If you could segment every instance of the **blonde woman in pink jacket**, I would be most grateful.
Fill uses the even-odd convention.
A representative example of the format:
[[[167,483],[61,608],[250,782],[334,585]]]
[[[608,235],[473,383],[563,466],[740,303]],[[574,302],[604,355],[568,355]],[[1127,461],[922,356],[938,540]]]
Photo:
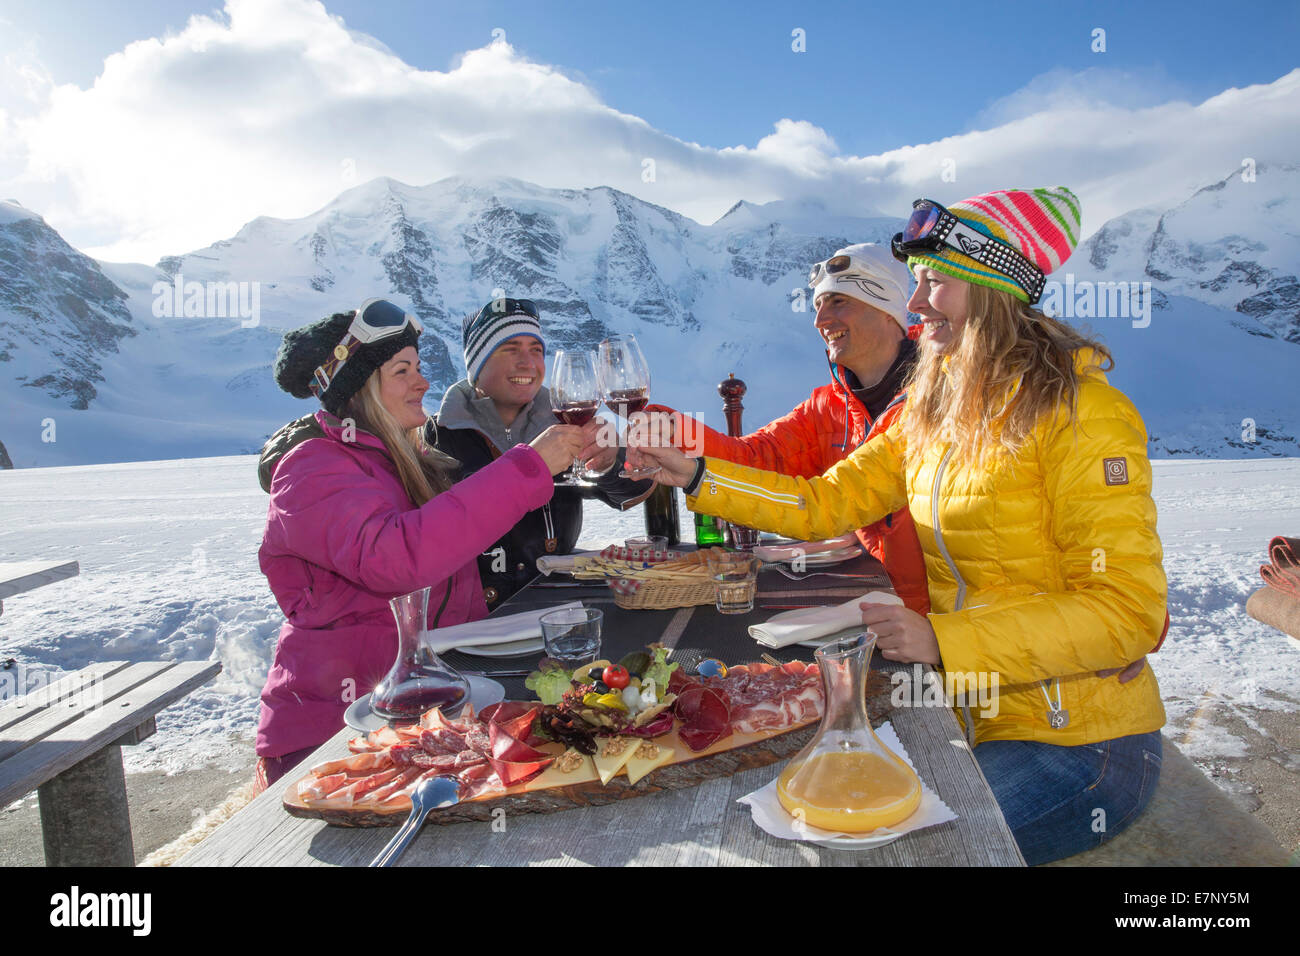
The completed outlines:
[[[267,523],[258,562],[286,618],[262,695],[256,746],[259,781],[268,786],[342,727],[347,702],[368,692],[388,670],[396,654],[397,634],[388,599],[431,585],[430,622],[442,626],[480,619],[487,614],[476,564],[478,554],[508,531],[523,515],[550,500],[553,475],[594,452],[596,429],[556,425],[454,486],[449,478],[456,462],[425,446],[421,436],[427,416],[421,401],[429,386],[419,371],[419,320],[389,302],[372,298],[354,313],[339,313],[285,335],[275,363],[276,383],[296,397],[317,397],[323,406],[273,459]]]

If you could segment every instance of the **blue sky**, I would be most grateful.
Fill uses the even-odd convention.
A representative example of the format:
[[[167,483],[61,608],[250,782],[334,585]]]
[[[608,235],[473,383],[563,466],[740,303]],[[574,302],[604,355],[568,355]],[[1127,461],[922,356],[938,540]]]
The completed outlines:
[[[88,168],[91,158],[70,156],[86,115],[114,118],[132,144],[151,130],[143,118],[171,111],[167,129],[178,135],[187,121],[212,124],[204,109],[245,112],[226,98],[245,84],[245,103],[258,104],[266,85],[298,90],[296,101],[277,101],[277,128],[316,112],[343,139],[392,139],[391,153],[362,148],[361,179],[381,173],[417,183],[460,172],[511,175],[550,186],[615,185],[707,221],[739,198],[768,202],[815,183],[834,196],[844,175],[869,185],[845,200],[854,212],[894,207],[951,142],[953,156],[981,171],[972,190],[1003,168],[1022,119],[1091,110],[1092,124],[1075,122],[1080,149],[1097,147],[1097,130],[1114,129],[1117,139],[1230,90],[1272,85],[1297,68],[1300,4],[1264,2],[1233,9],[1209,3],[818,4],[815,8],[787,3],[563,3],[326,1],[363,47],[372,36],[407,73],[377,93],[364,73],[334,91],[350,101],[359,85],[383,102],[370,125],[340,118],[328,96],[312,101],[322,70],[344,76],[358,61],[313,15],[307,0],[268,0],[303,23],[277,35],[242,2],[226,6],[169,0],[118,2],[7,0],[0,4],[0,53],[11,76],[0,88],[0,195],[12,195],[79,234],[82,244],[122,254],[221,238],[259,210],[275,215],[305,215],[340,191],[335,181],[271,189],[258,207],[240,205],[190,231],[164,227],[143,210],[138,192],[123,185],[117,209],[105,193],[130,176],[129,167]],[[1262,147],[1279,154],[1289,148],[1263,115],[1260,134],[1235,127],[1216,136],[1223,153],[1174,170],[1171,194],[1213,181]],[[238,69],[194,42],[180,55],[193,13],[232,25],[227,49],[241,48]],[[476,98],[477,78],[526,77],[533,65],[542,71],[537,98]],[[401,136],[443,126],[450,112],[457,131],[445,142],[420,144],[428,162],[402,155]],[[133,47],[116,88],[91,90],[108,56],[152,37],[171,42]],[[638,188],[637,153],[658,153],[676,176],[653,189]],[[1021,174],[1051,177],[1050,144],[1030,137]],[[510,57],[466,67],[465,54],[486,49],[501,29]],[[513,164],[496,155],[487,167],[465,142],[508,142]],[[1142,190],[1102,189],[1107,214],[1132,207]],[[296,150],[289,139],[256,145],[261,164]],[[451,77],[456,91],[422,103],[424,86]],[[347,62],[300,69],[322,45]],[[1168,161],[1143,161],[1152,184],[1170,181]],[[1117,144],[1114,151],[1149,157],[1159,142]],[[1207,132],[1206,117],[1185,111],[1179,130]],[[233,154],[221,167],[238,179],[255,173]],[[1075,155],[1057,163],[1064,175],[1095,166]],[[990,154],[985,130],[1001,131],[1003,158]],[[806,53],[791,50],[794,29],[805,30]],[[214,148],[205,131],[194,131],[194,150]],[[1105,53],[1091,50],[1095,28],[1105,29]],[[258,128],[231,121],[234,142]],[[296,140],[320,153],[321,142],[299,130]],[[899,187],[883,196],[876,185],[892,176]],[[185,110],[175,103],[177,85],[191,94]],[[586,124],[599,110],[623,116]],[[1171,131],[1170,150],[1189,148]]]

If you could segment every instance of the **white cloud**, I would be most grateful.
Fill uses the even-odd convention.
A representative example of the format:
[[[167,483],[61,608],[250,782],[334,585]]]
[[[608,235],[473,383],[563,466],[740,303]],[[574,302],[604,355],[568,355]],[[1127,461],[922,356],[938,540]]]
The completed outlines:
[[[972,128],[986,129],[1045,112],[1111,108],[1135,110],[1187,98],[1161,67],[1126,69],[1093,67],[1077,72],[1057,68],[1035,77],[1019,89],[996,100],[977,115],[972,123]]]
[[[1261,161],[1299,154],[1300,70],[1267,85],[1227,91],[1199,105],[1164,100],[1171,87],[1159,74],[1051,73],[996,102],[977,118],[985,127],[868,157],[844,156],[828,132],[802,120],[781,117],[756,145],[717,149],[686,143],[602,102],[593,89],[561,68],[527,61],[504,42],[468,52],[446,71],[419,70],[403,62],[378,40],[356,33],[314,0],[228,0],[222,17],[195,17],[176,35],[142,40],[109,57],[92,87],[41,85],[40,74],[7,66],[0,77],[0,120],[9,143],[0,156],[0,192],[38,210],[75,245],[103,258],[151,261],[229,236],[254,216],[296,217],[309,214],[350,186],[382,174],[418,185],[451,175],[510,176],[550,187],[614,186],[708,223],[741,198],[756,202],[818,196],[843,214],[903,213],[919,194],[950,202],[991,188],[1067,184],[1083,198],[1086,232],[1130,208],[1174,201],[1225,175],[1248,156]],[[655,160],[655,181],[643,182],[644,159]],[[949,159],[957,180],[941,178]]]

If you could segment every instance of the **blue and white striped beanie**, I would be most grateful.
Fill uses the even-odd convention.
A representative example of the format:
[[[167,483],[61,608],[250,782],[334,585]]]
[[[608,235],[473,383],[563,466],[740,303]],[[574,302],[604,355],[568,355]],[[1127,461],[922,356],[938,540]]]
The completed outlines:
[[[496,348],[509,339],[521,335],[533,336],[545,347],[536,308],[531,301],[503,297],[494,299],[475,314],[467,316],[463,324],[462,334],[465,364],[469,383],[474,385],[481,370]]]

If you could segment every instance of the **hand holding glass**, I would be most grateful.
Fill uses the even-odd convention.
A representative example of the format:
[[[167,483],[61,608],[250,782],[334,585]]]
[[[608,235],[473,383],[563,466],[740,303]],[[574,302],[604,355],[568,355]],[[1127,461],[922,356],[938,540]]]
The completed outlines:
[[[550,394],[553,411],[564,424],[582,427],[594,418],[602,395],[593,355],[589,352],[560,350],[556,353]],[[582,462],[576,458],[563,480],[556,481],[558,485],[583,486],[591,484],[583,479],[584,475]]]
[[[649,402],[650,374],[647,362],[634,336],[630,334],[617,334],[603,340],[599,346],[599,374],[606,404],[614,413],[631,422],[631,416],[642,412]],[[631,478],[646,478],[660,470],[654,465],[643,469],[626,469],[622,475]]]

